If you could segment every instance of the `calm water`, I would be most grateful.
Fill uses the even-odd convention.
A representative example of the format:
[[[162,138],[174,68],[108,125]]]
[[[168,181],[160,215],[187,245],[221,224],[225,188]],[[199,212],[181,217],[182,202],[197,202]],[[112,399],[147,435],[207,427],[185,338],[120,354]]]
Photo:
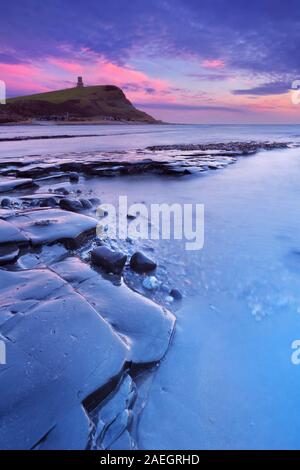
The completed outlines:
[[[291,364],[292,342],[300,337],[300,201],[299,197],[300,165],[300,150],[293,149],[285,151],[263,152],[253,157],[240,160],[236,165],[207,177],[166,184],[159,189],[164,192],[166,200],[170,200],[177,189],[178,197],[185,202],[201,202],[205,204],[205,245],[201,252],[189,254],[177,247],[170,250],[169,259],[177,252],[178,257],[172,271],[181,272],[180,260],[184,261],[186,274],[178,279],[178,287],[182,289],[186,278],[197,288],[195,294],[184,299],[182,310],[177,312],[178,322],[173,344],[154,381],[148,402],[140,424],[140,446],[146,448],[177,448],[181,449],[212,448],[300,448],[300,366]],[[154,192],[159,193],[158,185],[154,184]]]
[[[164,268],[166,274],[174,285],[187,294],[177,315],[178,319],[174,341],[153,382],[148,401],[141,419],[139,432],[141,448],[175,448],[182,449],[205,448],[300,448],[300,366],[291,364],[292,342],[300,337],[300,148],[261,152],[252,157],[239,159],[236,164],[203,177],[165,178],[153,176],[91,179],[87,185],[105,201],[116,201],[119,194],[128,196],[130,202],[158,202],[201,203],[205,205],[205,243],[203,251],[188,253],[180,242],[155,242],[153,255]],[[140,148],[155,144],[189,143],[240,140],[275,140],[300,142],[300,126],[71,126],[28,126],[24,127],[0,127],[0,136],[27,135],[100,133],[99,137],[64,140],[13,142],[0,144],[0,156],[8,156],[46,153],[56,154],[70,152]]]
[[[129,125],[102,126],[78,125],[71,126],[51,125],[31,125],[29,126],[0,126],[0,138],[9,138],[17,136],[70,135],[85,135],[97,134],[97,137],[83,137],[70,139],[37,140],[16,142],[0,143],[0,156],[17,156],[48,153],[55,154],[71,152],[85,152],[99,150],[119,150],[137,148],[143,148],[150,145],[163,144],[197,143],[208,142],[220,142],[250,140],[261,140],[300,141],[300,126],[292,125],[285,126],[281,125],[264,126],[246,125],[144,125],[137,126]]]

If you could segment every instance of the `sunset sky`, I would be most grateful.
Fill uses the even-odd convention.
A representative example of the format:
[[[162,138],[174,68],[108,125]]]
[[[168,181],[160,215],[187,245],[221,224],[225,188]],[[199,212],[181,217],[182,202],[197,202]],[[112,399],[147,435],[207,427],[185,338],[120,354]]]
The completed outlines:
[[[300,10],[298,1],[257,0],[62,0],[16,0],[9,2],[1,1],[0,30],[0,79],[6,82],[8,97],[65,88],[74,86],[77,75],[82,75],[86,85],[113,84],[120,86],[135,105],[158,118],[170,122],[205,123],[300,123],[300,107],[291,102],[291,83],[300,78]]]

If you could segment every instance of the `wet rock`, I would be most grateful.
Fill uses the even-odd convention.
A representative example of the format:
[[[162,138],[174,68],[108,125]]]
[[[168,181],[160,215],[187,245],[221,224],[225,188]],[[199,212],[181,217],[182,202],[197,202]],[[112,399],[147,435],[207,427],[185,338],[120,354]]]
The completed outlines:
[[[169,150],[192,151],[199,150],[204,152],[207,151],[216,150],[228,152],[253,152],[262,149],[268,150],[271,149],[283,149],[288,147],[288,142],[262,142],[252,141],[250,142],[237,142],[219,143],[197,144],[182,144],[162,145],[158,145],[147,147],[147,149],[155,152],[160,151],[164,151]]]
[[[136,388],[134,382],[128,374],[125,374],[117,389],[112,396],[108,398],[105,404],[98,407],[90,415],[92,421],[96,423],[95,432],[92,438],[93,442],[93,448],[100,449],[107,449],[111,447],[115,441],[119,440],[122,435],[127,433],[127,429],[130,423],[131,410],[136,397]],[[132,445],[132,441],[130,437],[129,449]]]
[[[79,177],[78,173],[74,172],[70,172],[72,173],[68,173],[70,174],[68,175],[71,182],[76,183],[79,181]]]
[[[115,274],[119,274],[123,271],[127,258],[125,254],[120,252],[114,251],[105,246],[102,246],[95,249],[91,252],[91,260],[93,264],[100,267],[104,269],[108,272]]]
[[[25,235],[25,234],[21,232],[19,228],[14,225],[6,220],[0,219],[0,245],[15,244],[24,244],[28,243],[28,239]]]
[[[0,266],[10,263],[14,261],[18,258],[19,254],[19,250],[17,246],[15,245],[9,245],[5,246],[0,246]]]
[[[0,193],[3,192],[13,191],[14,189],[33,185],[33,180],[30,178],[22,178],[0,177]]]
[[[29,239],[33,245],[49,244],[60,241],[71,247],[76,247],[83,237],[95,233],[97,222],[95,219],[87,216],[57,209],[40,209],[38,210],[24,211],[18,214],[17,217],[12,217],[8,220],[12,223],[0,221],[0,244],[1,242],[1,224],[5,223],[11,226],[16,231],[15,238],[23,234],[24,240]]]
[[[90,198],[89,200],[93,206],[97,206],[101,204],[101,200],[99,198],[95,197],[94,198]]]
[[[0,219],[4,219],[3,220],[7,219],[13,215],[14,215],[14,210],[11,208],[1,208],[0,206]]]
[[[60,206],[62,209],[74,212],[78,212],[82,211],[83,207],[81,202],[75,199],[65,198],[60,201]]]
[[[128,427],[130,423],[130,413],[129,411],[125,409],[122,413],[118,414],[115,419],[111,424],[106,431],[103,441],[103,445],[102,443],[104,449],[108,449],[113,445],[114,441],[124,433]]]
[[[33,195],[29,195],[21,196],[20,198],[22,202],[26,204],[30,204],[31,206],[50,207],[55,207],[58,205],[58,201],[61,196],[51,196],[48,194],[31,194]]]
[[[180,300],[182,299],[182,295],[180,291],[177,289],[175,288],[170,291],[170,296],[174,298],[176,300]]]
[[[82,173],[88,176],[94,175],[100,177],[134,174],[144,174],[148,173],[178,176],[197,173],[204,171],[222,168],[235,162],[239,156],[251,155],[260,150],[284,149],[291,145],[287,142],[238,142],[233,142],[201,144],[165,145],[151,147],[141,150],[126,152],[95,152],[75,155],[73,154],[61,156],[59,160],[55,160],[50,156],[32,156],[3,160],[0,169],[3,177],[13,175],[20,177],[16,179],[37,177],[43,179],[66,177],[70,173]]]
[[[22,255],[18,259],[18,266],[23,269],[32,269],[36,267],[45,267],[52,263],[57,262],[66,257],[68,250],[61,244],[57,243],[54,245],[45,245],[32,252],[28,252]]]
[[[137,364],[145,364],[159,361],[166,354],[175,324],[175,317],[167,310],[161,307],[150,300],[133,291],[123,283],[117,286],[101,276],[88,265],[75,257],[71,257],[59,263],[53,264],[51,268],[74,286],[75,290],[81,294],[101,315],[111,325],[114,330],[127,345],[128,349],[128,359]]]
[[[143,287],[148,290],[154,290],[158,288],[160,284],[160,283],[155,276],[149,276],[151,277],[146,277],[143,281]]]
[[[38,446],[33,449],[37,450],[85,450],[89,439],[91,423],[82,406],[77,406],[64,417],[54,428]]]
[[[113,442],[109,449],[112,450],[133,450],[134,448],[133,444],[132,439],[128,431],[124,431],[119,438]]]
[[[1,424],[0,429],[1,449],[31,449],[44,441],[45,448],[60,448],[63,441],[66,446],[84,448],[87,429],[86,419],[82,413],[82,402],[95,392],[106,386],[109,392],[113,379],[121,373],[127,358],[127,349],[120,338],[90,304],[60,277],[46,268],[19,272],[0,271],[0,334],[5,343],[9,364],[1,366],[0,383],[1,388],[0,403]]]
[[[130,260],[130,268],[139,273],[143,273],[152,271],[156,269],[157,265],[157,264],[141,252],[137,252],[132,255],[132,256]]]
[[[8,198],[3,198],[1,201],[1,207],[6,208],[6,207],[10,207],[11,205],[11,200]]]
[[[163,283],[160,287],[163,292],[169,292],[170,289],[169,289],[168,285],[167,285]]]
[[[69,191],[66,188],[62,187],[60,188],[58,188],[54,189],[54,192],[58,194],[69,195]]]
[[[92,209],[93,207],[92,203],[87,199],[80,199],[80,203],[81,203],[83,208],[86,209]]]
[[[57,200],[53,197],[51,197],[49,198],[44,200],[40,202],[40,206],[43,207],[56,207],[58,204]]]

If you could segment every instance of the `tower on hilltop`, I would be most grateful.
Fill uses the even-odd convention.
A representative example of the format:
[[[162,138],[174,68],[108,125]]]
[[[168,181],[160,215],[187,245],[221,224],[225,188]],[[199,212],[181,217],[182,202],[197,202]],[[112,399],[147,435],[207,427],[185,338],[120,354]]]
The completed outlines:
[[[83,80],[81,76],[78,76],[77,85],[78,88],[80,88],[84,87]]]

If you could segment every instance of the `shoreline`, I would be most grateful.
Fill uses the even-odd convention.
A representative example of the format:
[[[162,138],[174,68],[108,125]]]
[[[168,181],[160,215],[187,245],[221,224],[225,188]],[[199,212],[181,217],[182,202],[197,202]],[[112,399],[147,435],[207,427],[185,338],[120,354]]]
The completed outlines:
[[[88,120],[68,121],[39,121],[31,120],[8,122],[0,122],[0,130],[2,126],[12,126],[12,127],[21,125],[24,126],[36,125],[38,126],[57,125],[62,126],[85,125],[111,125],[115,126],[130,125],[167,125],[171,123],[159,121],[149,122],[151,121],[124,121],[122,120],[118,121],[100,120],[92,120],[86,121]]]

